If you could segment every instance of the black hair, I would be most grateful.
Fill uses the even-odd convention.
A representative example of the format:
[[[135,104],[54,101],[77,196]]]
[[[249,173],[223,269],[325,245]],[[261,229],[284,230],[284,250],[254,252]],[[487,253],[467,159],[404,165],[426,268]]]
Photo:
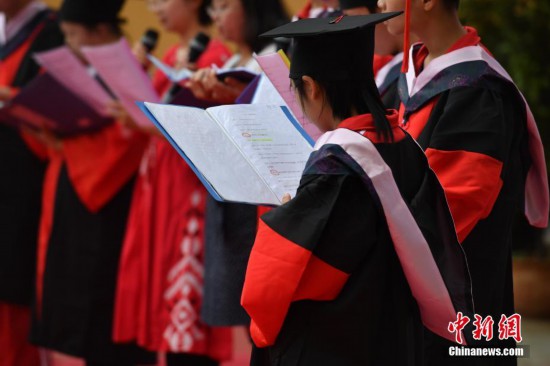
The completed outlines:
[[[450,10],[458,10],[459,6],[459,4],[460,0],[443,0],[444,5]]]
[[[380,12],[380,8],[379,10],[377,3],[377,0],[348,0],[346,1],[340,1],[340,9],[343,10],[351,9],[361,7],[366,7],[371,15]]]
[[[287,15],[280,0],[241,0],[245,15],[245,26],[244,35],[245,41],[251,48],[255,52],[259,52],[265,47],[273,41],[265,38],[259,38],[258,35],[288,22],[289,20]]]
[[[208,9],[211,5],[211,0],[203,0],[199,8],[198,14],[198,18],[199,22],[202,26],[208,26],[212,24],[212,20],[209,15],[208,13]]]
[[[323,90],[325,97],[325,101],[332,107],[333,117],[340,120],[344,120],[356,114],[366,114],[370,113],[376,116],[385,116],[382,118],[374,118],[376,133],[386,141],[393,141],[393,135],[391,127],[386,117],[386,111],[373,78],[369,78],[360,80],[328,80],[320,79],[310,76],[316,81]],[[293,79],[295,88],[302,102],[305,97],[304,83],[301,78]]]
[[[379,12],[380,10],[377,5],[368,5],[367,8],[368,9],[370,14],[375,14]]]
[[[108,28],[110,33],[119,37],[123,36],[122,24],[124,24],[126,20],[120,19],[112,21],[90,22],[85,22],[81,23],[87,30],[92,31],[96,30],[99,25],[106,25]]]
[[[367,1],[366,0],[365,5],[371,14],[375,14],[380,12],[381,10],[378,6],[377,1]]]

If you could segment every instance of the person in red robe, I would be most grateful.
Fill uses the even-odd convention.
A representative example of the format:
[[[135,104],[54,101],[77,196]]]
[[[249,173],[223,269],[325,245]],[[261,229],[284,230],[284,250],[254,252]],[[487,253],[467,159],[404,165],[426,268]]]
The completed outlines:
[[[38,351],[27,342],[30,325],[30,307],[34,291],[34,283],[38,226],[40,212],[42,183],[45,166],[46,151],[44,146],[28,133],[8,126],[0,121],[0,224],[0,318],[0,366],[31,366],[39,364]],[[55,13],[39,1],[25,0],[0,1],[0,104],[8,103],[13,96],[39,73],[40,67],[31,56],[35,52],[44,51],[61,45],[63,41]]]
[[[34,343],[45,348],[81,358],[89,365],[129,365],[150,355],[134,346],[115,345],[111,338],[115,286],[118,263],[135,176],[147,141],[147,135],[127,129],[114,121],[98,131],[61,139],[44,130],[40,135],[49,146],[49,162],[45,176],[39,237],[36,302],[31,338]],[[119,13],[123,0],[67,0],[62,3],[59,14],[66,43],[79,57],[81,47],[99,45],[117,41],[121,36]]]
[[[142,162],[133,195],[118,276],[113,339],[118,342],[135,342],[146,349],[166,353],[167,365],[215,365],[230,358],[232,353],[231,328],[211,327],[203,323],[199,317],[203,291],[204,224],[207,191],[190,168],[158,131],[150,130],[153,134]],[[198,59],[190,66],[189,59],[191,44],[200,32],[206,35],[211,21],[206,11],[211,1],[168,0],[149,4],[152,10],[158,17],[165,29],[178,35],[181,40],[169,49],[161,61],[177,69],[193,67],[209,67],[213,64],[220,66],[231,56],[229,50],[218,40],[211,40]],[[181,87],[173,83],[158,69],[152,78],[155,88],[167,103]]]
[[[549,200],[547,173],[542,145],[535,121],[528,105],[508,74],[484,47],[476,30],[462,25],[458,15],[459,0],[418,1],[382,0],[378,2],[385,12],[407,9],[406,21],[394,19],[387,22],[388,30],[395,35],[404,34],[406,45],[409,31],[422,41],[406,50],[402,74],[399,81],[399,92],[401,99],[400,118],[403,128],[413,136],[424,150],[431,166],[443,186],[455,224],[457,235],[467,255],[472,281],[476,313],[485,319],[490,316],[494,323],[493,333],[498,335],[498,324],[502,317],[515,315],[512,270],[512,222],[519,211],[523,210],[532,226],[547,227]],[[460,361],[449,356],[445,343],[427,333],[428,339],[436,345],[427,354],[429,364],[453,364]],[[469,358],[468,364],[491,365],[516,365],[516,357]],[[515,340],[496,336],[489,340],[481,337],[480,347],[515,347]]]

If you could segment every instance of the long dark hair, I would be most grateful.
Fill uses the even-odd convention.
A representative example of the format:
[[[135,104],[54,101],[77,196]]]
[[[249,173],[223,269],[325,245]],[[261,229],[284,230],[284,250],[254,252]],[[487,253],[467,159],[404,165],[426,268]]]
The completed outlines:
[[[287,23],[289,20],[287,15],[280,0],[241,0],[242,5],[245,13],[245,41],[251,48],[255,52],[259,52],[272,41],[268,39],[262,39],[258,38],[258,35],[283,24]]]
[[[124,36],[123,35],[123,31],[122,27],[126,20],[122,19],[118,19],[120,20],[107,21],[95,22],[86,22],[80,23],[89,31],[95,31],[99,25],[105,25],[109,28],[109,32],[118,37]]]
[[[208,13],[208,9],[211,5],[212,0],[203,0],[199,8],[198,13],[198,17],[199,23],[203,26],[208,26],[212,24],[212,20],[209,15]]]
[[[383,138],[384,141],[393,141],[393,134],[392,129],[386,117],[386,111],[373,78],[368,78],[357,80],[345,79],[347,80],[326,80],[310,76],[316,81],[323,90],[325,98],[325,102],[329,104],[332,109],[334,119],[344,120],[356,114],[372,114],[374,117],[375,128],[378,136]],[[301,78],[293,79],[295,88],[302,101],[305,97],[304,83]]]

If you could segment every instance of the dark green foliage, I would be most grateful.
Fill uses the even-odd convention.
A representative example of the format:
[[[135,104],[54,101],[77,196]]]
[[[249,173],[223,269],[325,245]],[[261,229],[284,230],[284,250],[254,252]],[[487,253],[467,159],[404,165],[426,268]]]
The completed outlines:
[[[538,125],[545,148],[547,160],[547,167],[550,160],[550,1],[546,0],[461,0],[460,5],[460,15],[465,24],[473,26],[478,29],[483,42],[511,75],[529,103]],[[529,255],[544,255],[545,249],[542,239],[543,230],[530,228],[521,214],[514,226],[514,248],[516,254],[521,253]]]
[[[466,25],[477,27],[483,42],[511,75],[527,99],[536,118],[546,151],[547,161],[550,157],[550,23],[550,1],[532,0],[462,0],[460,4],[460,15]]]

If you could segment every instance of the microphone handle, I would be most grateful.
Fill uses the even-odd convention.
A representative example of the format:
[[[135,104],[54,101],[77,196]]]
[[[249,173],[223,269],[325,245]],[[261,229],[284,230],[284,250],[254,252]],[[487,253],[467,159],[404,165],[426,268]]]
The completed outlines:
[[[164,95],[162,102],[165,103],[170,103],[178,93],[178,92],[182,90],[182,86],[177,83],[173,82],[170,88]]]
[[[207,38],[205,43],[201,43],[198,45],[199,47],[190,45],[189,49],[188,62],[193,63],[197,62],[200,57],[205,51],[210,40]],[[172,85],[166,94],[164,95],[163,100],[164,103],[170,103],[174,98],[181,89],[182,91],[182,86],[178,83],[173,82]],[[192,41],[196,42],[196,38]]]

